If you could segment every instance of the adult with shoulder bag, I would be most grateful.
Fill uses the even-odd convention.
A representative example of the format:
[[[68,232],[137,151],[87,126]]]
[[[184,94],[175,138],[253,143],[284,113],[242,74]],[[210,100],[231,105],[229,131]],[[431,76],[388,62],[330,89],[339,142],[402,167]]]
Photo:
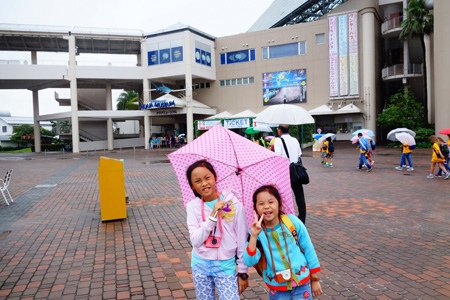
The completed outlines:
[[[294,193],[295,198],[299,213],[299,218],[305,225],[306,221],[306,205],[303,187],[303,184],[309,183],[309,178],[305,168],[303,167],[301,159],[301,150],[300,145],[297,139],[289,135],[289,125],[279,125],[277,130],[279,138],[276,141],[274,145],[274,152],[284,157],[288,158],[291,164],[290,167],[290,175],[291,187]]]

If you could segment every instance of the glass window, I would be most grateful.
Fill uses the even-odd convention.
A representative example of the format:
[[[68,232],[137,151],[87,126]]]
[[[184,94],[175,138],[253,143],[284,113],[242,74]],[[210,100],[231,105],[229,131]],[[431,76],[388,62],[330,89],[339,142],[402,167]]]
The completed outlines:
[[[248,84],[249,80],[248,79],[250,78],[246,77],[244,78],[243,79],[243,84]]]
[[[292,43],[288,44],[280,45],[270,47],[270,58],[278,58],[290,56],[298,55],[298,43]]]
[[[232,80],[228,79],[226,81],[226,86],[230,86],[231,85],[231,81]]]
[[[268,59],[269,57],[269,47],[263,47],[262,50],[263,59]]]
[[[242,78],[238,78],[237,81],[237,85],[241,85],[242,83]]]
[[[225,86],[225,80],[220,80],[220,86]]]
[[[231,79],[231,85],[236,85],[236,79]]]
[[[324,44],[325,42],[325,33],[319,33],[315,35],[316,44]]]
[[[7,132],[7,126],[2,126],[2,132],[5,133]]]
[[[306,42],[304,41],[300,42],[299,43],[299,54],[302,55],[306,54]]]
[[[208,82],[205,83],[205,88],[210,88],[210,83]]]
[[[250,84],[254,83],[254,77],[249,77],[249,82]]]
[[[201,82],[203,83],[200,83],[200,88],[205,88],[205,83]]]

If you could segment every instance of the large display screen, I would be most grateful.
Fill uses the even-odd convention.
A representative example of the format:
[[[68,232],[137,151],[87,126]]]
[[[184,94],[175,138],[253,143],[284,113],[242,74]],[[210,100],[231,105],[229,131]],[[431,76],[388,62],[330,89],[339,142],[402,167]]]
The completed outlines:
[[[306,103],[307,101],[306,69],[299,69],[297,70],[292,70],[273,72],[267,73],[263,73],[263,105],[270,105],[284,103]]]

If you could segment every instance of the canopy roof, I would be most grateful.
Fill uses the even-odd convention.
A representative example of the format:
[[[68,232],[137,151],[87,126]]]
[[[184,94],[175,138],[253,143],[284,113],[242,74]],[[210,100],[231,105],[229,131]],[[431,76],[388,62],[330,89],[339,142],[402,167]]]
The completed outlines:
[[[255,118],[257,114],[250,110],[245,110],[241,112],[240,112],[229,117],[230,119],[244,118]]]
[[[204,120],[224,119],[228,119],[231,115],[232,114],[227,111],[224,111],[220,113],[209,117]]]

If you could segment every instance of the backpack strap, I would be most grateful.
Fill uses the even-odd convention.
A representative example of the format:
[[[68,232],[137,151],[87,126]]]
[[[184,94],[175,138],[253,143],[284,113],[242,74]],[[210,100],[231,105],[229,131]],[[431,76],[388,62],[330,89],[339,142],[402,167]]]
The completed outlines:
[[[281,216],[281,220],[282,222],[289,230],[294,237],[298,246],[303,254],[305,253],[303,249],[300,245],[298,240],[298,236],[295,225],[294,225],[292,221],[287,214],[282,214]]]

